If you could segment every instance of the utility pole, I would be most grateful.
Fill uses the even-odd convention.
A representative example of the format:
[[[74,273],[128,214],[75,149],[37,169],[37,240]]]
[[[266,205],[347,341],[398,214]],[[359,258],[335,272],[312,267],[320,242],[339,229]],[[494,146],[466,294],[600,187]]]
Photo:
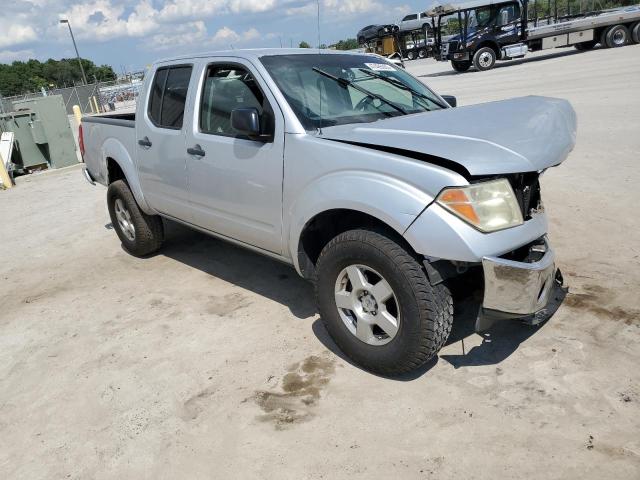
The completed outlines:
[[[77,47],[70,23],[68,19],[61,19],[59,22],[62,24],[67,24],[74,47],[79,64],[84,84],[85,85],[87,85],[87,82],[85,74]]]

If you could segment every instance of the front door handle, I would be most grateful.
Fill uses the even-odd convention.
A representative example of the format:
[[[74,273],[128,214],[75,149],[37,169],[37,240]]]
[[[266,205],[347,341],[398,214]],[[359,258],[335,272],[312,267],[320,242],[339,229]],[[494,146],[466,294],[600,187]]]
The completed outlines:
[[[141,146],[146,147],[151,147],[152,145],[152,143],[146,135],[143,139],[138,140],[138,144]]]
[[[197,156],[201,157],[205,156],[205,152],[198,143],[194,147],[188,148],[187,149],[187,154]]]

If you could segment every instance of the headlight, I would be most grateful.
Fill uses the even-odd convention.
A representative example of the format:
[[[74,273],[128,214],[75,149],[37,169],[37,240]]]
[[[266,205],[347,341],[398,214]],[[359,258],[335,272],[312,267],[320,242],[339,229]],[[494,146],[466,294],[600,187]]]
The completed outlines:
[[[439,195],[436,200],[438,204],[476,228],[484,232],[492,232],[523,224],[522,214],[510,184],[505,178],[471,185],[463,187],[446,188]]]

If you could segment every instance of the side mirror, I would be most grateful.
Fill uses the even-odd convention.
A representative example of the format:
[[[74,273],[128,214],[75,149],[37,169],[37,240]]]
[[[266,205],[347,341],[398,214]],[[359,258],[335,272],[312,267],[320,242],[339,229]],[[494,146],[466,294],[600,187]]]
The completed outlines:
[[[448,104],[452,107],[456,107],[457,105],[457,100],[455,96],[449,95],[441,95],[442,99]]]
[[[260,136],[260,119],[258,110],[255,108],[240,107],[231,111],[231,125],[238,133],[252,137],[256,137]]]

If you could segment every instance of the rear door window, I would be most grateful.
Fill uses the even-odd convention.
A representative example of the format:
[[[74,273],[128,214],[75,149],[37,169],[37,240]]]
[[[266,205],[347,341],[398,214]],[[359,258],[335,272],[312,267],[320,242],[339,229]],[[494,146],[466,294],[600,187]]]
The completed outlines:
[[[161,128],[176,129],[182,128],[185,107],[189,84],[192,71],[192,66],[177,66],[158,69],[155,76],[151,90],[148,111],[148,115],[154,125]]]

